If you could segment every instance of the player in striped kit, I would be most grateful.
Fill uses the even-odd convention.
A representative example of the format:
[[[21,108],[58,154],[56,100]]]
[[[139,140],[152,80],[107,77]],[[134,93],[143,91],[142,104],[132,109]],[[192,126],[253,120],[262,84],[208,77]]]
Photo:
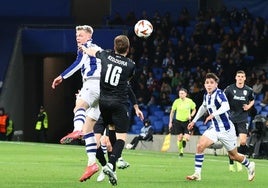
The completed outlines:
[[[52,84],[52,88],[55,89],[63,80],[68,78],[73,75],[76,71],[81,70],[81,72],[83,83],[82,89],[80,91],[77,95],[76,101],[76,105],[74,109],[74,128],[73,132],[62,138],[60,141],[63,144],[70,143],[74,139],[81,137],[81,133],[82,127],[86,120],[86,110],[90,108],[98,108],[98,104],[100,88],[99,89],[100,77],[100,73],[101,67],[100,60],[94,57],[91,57],[84,53],[80,50],[78,50],[76,59],[71,66],[70,66],[62,73],[56,78],[54,80]],[[87,47],[91,46],[98,47],[98,46],[92,43],[92,38],[93,30],[92,26],[84,25],[82,26],[76,26],[76,35],[77,45],[83,45]],[[99,117],[98,109],[97,111],[91,115],[96,117],[91,117],[93,125]]]
[[[63,80],[71,76],[80,69],[82,77],[83,83],[82,89],[79,92],[76,97],[76,104],[74,110],[74,117],[73,121],[74,123],[74,127],[73,132],[64,137],[59,142],[63,144],[69,143],[73,140],[83,137],[85,141],[86,149],[88,157],[88,164],[86,169],[84,173],[80,179],[80,181],[84,181],[89,178],[100,169],[96,163],[96,155],[97,145],[95,137],[93,132],[93,128],[100,115],[99,106],[100,84],[100,74],[101,66],[100,59],[88,55],[84,53],[79,48],[77,52],[77,57],[71,66],[68,67],[65,71],[55,78],[52,84],[52,88],[55,89]],[[98,49],[102,49],[96,45],[92,43],[93,27],[86,25],[81,26],[76,26],[76,37],[77,45],[80,46],[82,45],[86,47],[94,47]],[[87,134],[83,135],[82,131]],[[85,124],[88,126],[83,126]]]
[[[218,86],[219,78],[213,73],[208,73],[206,76],[204,85],[206,90],[206,94],[204,96],[203,102],[198,111],[193,121],[188,124],[188,129],[191,130],[198,119],[208,112],[208,115],[204,122],[205,124],[209,121],[211,121],[211,125],[203,134],[200,138],[197,145],[197,150],[195,156],[195,170],[194,174],[186,177],[189,180],[201,180],[201,174],[202,166],[204,159],[204,150],[215,142],[220,141],[224,146],[228,152],[230,158],[241,163],[248,169],[248,180],[251,181],[255,178],[255,163],[248,160],[245,155],[243,155],[237,152],[237,139],[234,125],[230,120],[228,114],[230,107],[227,99],[223,91],[217,88]]]

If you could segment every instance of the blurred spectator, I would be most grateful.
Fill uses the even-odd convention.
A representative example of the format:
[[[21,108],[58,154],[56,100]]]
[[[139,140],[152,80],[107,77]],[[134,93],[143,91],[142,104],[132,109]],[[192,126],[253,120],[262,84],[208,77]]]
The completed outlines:
[[[7,141],[12,141],[12,140],[14,133],[14,124],[12,118],[11,120],[9,115],[9,120],[7,128],[6,135]]]
[[[174,70],[172,66],[169,66],[166,71],[168,77],[172,79],[174,76]]]
[[[263,69],[260,71],[259,80],[260,78],[260,82],[265,83],[267,79],[267,73],[265,69]]]
[[[139,106],[141,107],[145,106],[148,102],[150,98],[150,95],[146,87],[143,83],[139,82],[138,84],[138,88],[136,92],[135,92],[138,103]]]
[[[148,107],[152,105],[158,105],[159,103],[156,96],[152,94],[150,99],[148,103],[147,104]]]
[[[153,141],[153,127],[151,126],[151,122],[149,120],[145,120],[144,122],[144,126],[141,128],[140,133],[139,135],[134,137],[130,143],[126,145],[127,150],[128,149],[130,149],[134,150],[138,144],[140,140],[141,141]]]
[[[0,140],[6,140],[7,138],[6,136],[8,124],[9,124],[9,118],[8,114],[5,113],[5,110],[2,106],[0,109]]]
[[[114,17],[112,20],[111,18],[110,25],[123,25],[124,24],[124,20],[121,16],[120,13],[116,12]]]
[[[147,87],[149,91],[152,91],[153,89],[154,86],[155,88],[155,84],[154,84],[156,81],[154,77],[153,78],[153,74],[150,70],[150,72],[148,72],[148,76],[146,82]]]
[[[175,59],[171,56],[170,52],[167,52],[164,59],[163,59],[162,63],[162,67],[164,70],[165,72],[170,65],[172,67],[175,66]]]
[[[37,141],[40,142],[47,142],[47,138],[48,122],[48,116],[43,106],[40,106],[40,109],[38,114],[36,123],[35,128],[37,135]]]
[[[231,23],[231,24],[235,26],[239,26],[240,24],[241,17],[239,16],[241,16],[239,12],[235,6],[234,9],[233,7],[230,13]]]
[[[170,105],[171,107],[172,101],[170,99],[169,95],[167,93],[163,92],[160,93],[159,104],[160,106],[163,111],[166,111],[166,107],[167,109]]]
[[[263,87],[263,83],[259,81],[261,80],[257,79],[255,83],[252,88],[255,95],[261,94],[262,89]]]
[[[183,31],[185,31],[185,28],[190,25],[190,21],[191,17],[189,12],[187,8],[185,7],[183,8],[182,8],[179,14],[179,16],[177,20],[177,25],[183,27]]]
[[[268,105],[268,78],[263,86],[262,93],[264,96],[262,101],[261,102],[261,106],[264,106]]]
[[[179,85],[181,85],[182,81],[183,83],[183,78],[181,76],[179,72],[176,72],[174,76],[171,81],[172,94],[173,93],[177,93],[177,91],[176,90]]]
[[[132,26],[136,24],[137,20],[135,13],[132,11],[130,11],[127,15],[125,20],[125,24],[129,26]]]
[[[254,87],[252,86],[256,83],[257,79],[257,75],[256,72],[252,72],[250,76],[247,80],[247,85],[251,87]]]
[[[169,82],[168,84],[165,80],[164,83],[163,81],[160,89],[160,95],[162,95],[162,93],[166,93],[168,95],[172,93],[172,90],[170,84],[169,86]]]
[[[244,7],[241,12],[241,19],[244,20],[251,19],[252,17],[252,15],[251,15],[246,7]]]

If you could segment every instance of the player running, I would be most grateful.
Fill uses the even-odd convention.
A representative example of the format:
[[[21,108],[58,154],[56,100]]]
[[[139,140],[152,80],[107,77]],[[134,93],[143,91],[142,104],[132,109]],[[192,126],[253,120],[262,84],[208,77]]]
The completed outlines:
[[[199,109],[193,121],[188,124],[188,129],[191,130],[198,119],[208,112],[208,116],[205,120],[205,124],[209,121],[211,121],[211,125],[203,134],[200,138],[197,145],[197,150],[195,156],[195,170],[194,174],[186,177],[186,179],[191,180],[201,180],[201,174],[202,166],[204,159],[204,150],[214,143],[218,141],[222,142],[228,153],[231,159],[239,162],[247,168],[248,172],[248,180],[251,181],[255,178],[255,163],[248,160],[245,155],[243,155],[237,152],[237,140],[236,135],[235,128],[232,122],[230,121],[228,112],[230,108],[228,101],[223,91],[217,88],[218,86],[219,78],[213,73],[207,73],[205,80],[205,84],[204,84],[206,91],[203,102]]]

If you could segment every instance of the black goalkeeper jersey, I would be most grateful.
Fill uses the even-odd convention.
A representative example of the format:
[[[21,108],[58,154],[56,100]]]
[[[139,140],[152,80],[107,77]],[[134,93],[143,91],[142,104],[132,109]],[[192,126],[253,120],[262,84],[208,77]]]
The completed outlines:
[[[254,94],[252,88],[246,85],[242,88],[238,88],[235,84],[232,84],[226,87],[225,91],[224,91],[228,99],[230,106],[230,116],[231,120],[235,123],[243,122],[247,122],[248,120],[248,112],[250,111],[244,111],[243,109],[243,105],[245,104],[249,104],[250,101],[254,100]]]
[[[105,51],[100,51],[96,53],[96,57],[100,59],[101,59],[101,63],[102,67],[101,69],[100,92],[100,100],[121,100],[119,101],[124,102],[128,101],[129,91],[128,86],[128,82],[133,76],[135,72],[135,62],[130,59],[126,57],[116,54],[112,51],[104,50]]]

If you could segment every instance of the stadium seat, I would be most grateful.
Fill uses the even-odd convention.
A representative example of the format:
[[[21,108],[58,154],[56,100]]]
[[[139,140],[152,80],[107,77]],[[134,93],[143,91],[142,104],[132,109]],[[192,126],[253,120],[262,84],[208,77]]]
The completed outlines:
[[[213,43],[213,48],[214,48],[216,52],[220,52],[219,51],[221,47],[221,44],[219,43],[215,43],[214,45]]]
[[[267,117],[268,113],[268,111],[263,111],[263,109],[260,113],[261,115]]]
[[[158,111],[154,111],[153,115],[157,116],[159,119],[163,119],[162,118],[164,115],[164,111],[160,110],[162,111],[159,110]]]
[[[134,124],[132,125],[129,133],[134,134],[139,134],[141,129],[143,125],[143,123],[141,124],[137,123],[139,124]]]
[[[169,124],[169,115],[164,115],[162,118],[162,120],[165,126]]]
[[[152,125],[153,125],[155,121],[159,120],[159,117],[158,117],[154,115],[150,115],[149,117],[148,115],[148,118],[150,121]]]
[[[157,133],[162,134],[163,132],[164,124],[162,120],[158,120],[154,121],[154,123],[152,124],[154,131],[154,133]]]
[[[258,100],[258,101],[262,101],[264,97],[264,94],[262,92],[261,94],[257,94],[255,97],[255,101]]]
[[[257,114],[261,114],[260,113],[262,110],[262,106],[258,105],[256,105],[255,108],[257,110]]]
[[[142,111],[144,118],[147,118],[148,114],[148,111],[146,110],[142,110]]]
[[[138,116],[134,116],[134,123],[137,124],[143,124],[143,123],[139,117]]]
[[[161,68],[152,68],[152,71],[154,76],[156,80],[160,80],[162,77],[163,69]]]
[[[149,115],[154,115],[155,110],[156,111],[160,111],[161,110],[160,106],[154,105],[150,105],[149,108]]]
[[[266,107],[263,107],[262,111],[268,111],[268,106],[264,106]]]
[[[169,94],[170,101],[173,102],[174,102],[177,97],[178,97],[177,94]]]
[[[170,37],[169,39],[172,43],[173,45],[177,45],[178,41],[178,38],[174,37]]]

